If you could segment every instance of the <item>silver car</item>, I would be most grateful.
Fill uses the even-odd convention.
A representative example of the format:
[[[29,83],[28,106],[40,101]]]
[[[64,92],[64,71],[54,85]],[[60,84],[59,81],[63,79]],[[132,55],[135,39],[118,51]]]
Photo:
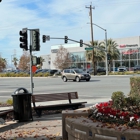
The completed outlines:
[[[65,83],[66,82],[68,81],[66,80],[71,80],[79,82],[82,80],[90,81],[91,77],[90,74],[85,72],[81,69],[65,69],[62,71],[62,76],[61,77]]]
[[[127,68],[124,66],[119,66],[118,69],[119,72],[122,72],[127,71]]]

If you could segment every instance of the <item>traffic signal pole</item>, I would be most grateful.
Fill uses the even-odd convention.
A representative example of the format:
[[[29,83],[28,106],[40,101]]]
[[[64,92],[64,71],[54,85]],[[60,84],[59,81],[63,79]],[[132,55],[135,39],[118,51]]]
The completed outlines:
[[[32,58],[32,30],[30,30],[30,89],[32,94],[33,94],[33,90],[34,86],[33,80],[32,67],[32,61],[33,63]]]
[[[20,38],[19,37],[20,44],[20,48],[24,48],[22,49],[26,51],[29,50],[30,52],[30,85],[31,93],[33,94],[34,83],[33,82],[33,76],[32,72],[33,62],[32,51],[40,51],[40,33],[39,29],[32,29],[24,28],[19,32]],[[28,50],[28,32],[26,31],[30,31],[30,45]]]
[[[84,45],[92,48],[96,48],[102,51],[107,51],[103,49],[102,49],[97,46],[98,47],[94,46],[90,45],[91,44],[81,43],[84,44]],[[61,38],[53,37],[49,37],[49,39],[64,39],[66,38]],[[71,39],[68,38],[68,40],[72,41],[73,42],[80,43],[80,41],[78,41]]]

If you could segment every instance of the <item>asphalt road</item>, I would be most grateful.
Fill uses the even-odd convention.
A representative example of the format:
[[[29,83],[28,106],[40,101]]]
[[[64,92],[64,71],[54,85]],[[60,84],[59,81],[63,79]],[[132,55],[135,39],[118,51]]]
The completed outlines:
[[[132,76],[93,76],[89,82],[84,81],[78,82],[69,81],[64,83],[60,77],[54,78],[33,78],[34,86],[35,86],[33,90],[34,92],[34,94],[45,93],[55,93],[73,91],[77,91],[79,96],[79,100],[82,101],[86,101],[88,102],[87,106],[93,105],[94,103],[108,100],[110,99],[113,92],[116,91],[122,91],[126,95],[129,93],[130,89],[130,77]],[[31,91],[30,88],[30,77],[26,78],[0,78],[0,102],[3,102],[9,99],[13,97],[11,96],[17,88],[22,87],[26,88],[29,92]]]

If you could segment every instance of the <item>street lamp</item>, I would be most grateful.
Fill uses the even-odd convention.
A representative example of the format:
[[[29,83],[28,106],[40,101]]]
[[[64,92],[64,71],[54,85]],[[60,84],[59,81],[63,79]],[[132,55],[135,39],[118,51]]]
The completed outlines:
[[[106,75],[108,75],[108,69],[107,56],[107,30],[103,28],[96,24],[92,23],[94,25],[105,31],[105,43],[106,41],[105,52],[106,56],[105,60],[106,64]]]

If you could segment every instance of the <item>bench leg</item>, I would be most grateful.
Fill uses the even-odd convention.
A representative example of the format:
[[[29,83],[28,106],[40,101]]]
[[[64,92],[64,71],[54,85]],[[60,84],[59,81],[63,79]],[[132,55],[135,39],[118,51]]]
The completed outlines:
[[[38,117],[41,117],[42,113],[42,110],[35,110]]]

